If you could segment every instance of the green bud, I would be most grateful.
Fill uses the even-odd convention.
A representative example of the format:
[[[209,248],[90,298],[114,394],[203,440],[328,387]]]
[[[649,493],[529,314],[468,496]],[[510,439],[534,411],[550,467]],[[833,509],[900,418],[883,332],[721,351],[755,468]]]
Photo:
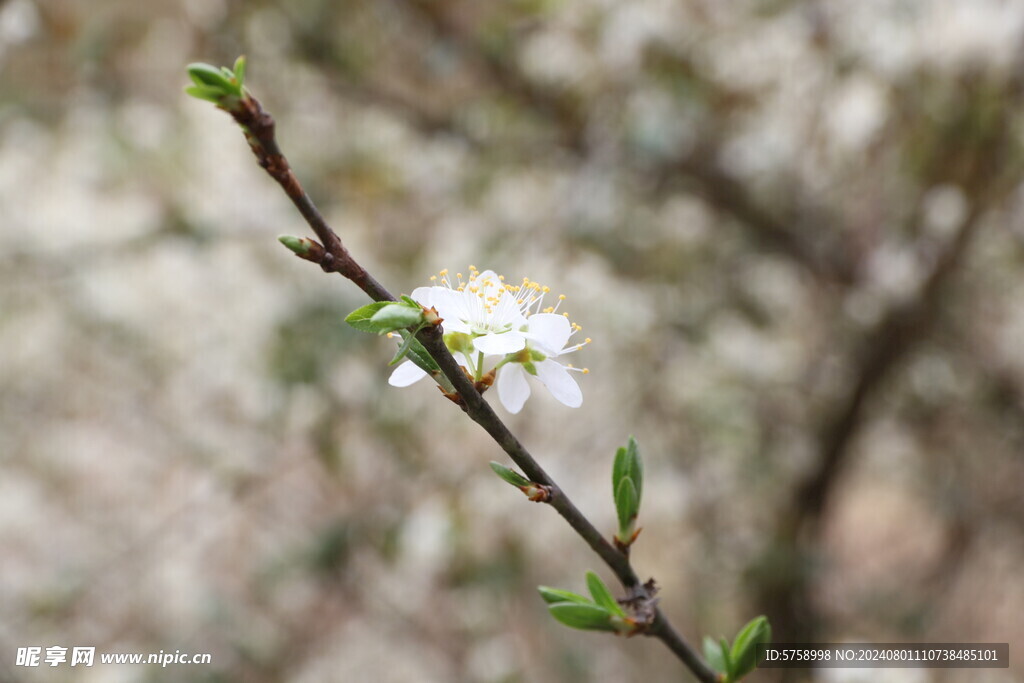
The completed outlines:
[[[279,241],[290,250],[296,254],[301,255],[307,254],[312,245],[307,239],[287,235],[283,235],[278,238]]]
[[[461,332],[449,332],[444,334],[444,341],[447,348],[453,353],[460,352],[468,356],[474,352],[473,338],[469,335]]]
[[[631,478],[626,477],[621,480],[615,497],[615,501],[619,525],[619,532],[617,536],[620,543],[628,546],[632,541],[635,529],[635,522],[638,512],[639,502],[635,486]]]

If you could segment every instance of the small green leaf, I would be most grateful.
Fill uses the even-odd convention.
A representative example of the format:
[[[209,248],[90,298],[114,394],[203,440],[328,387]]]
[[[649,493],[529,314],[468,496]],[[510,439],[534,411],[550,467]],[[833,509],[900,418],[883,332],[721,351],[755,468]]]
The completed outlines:
[[[618,448],[613,465],[613,493],[617,493],[621,480],[625,477],[630,477],[633,481],[637,497],[638,508],[642,493],[643,467],[635,437],[629,436],[627,446]]]
[[[586,597],[565,590],[544,586],[538,586],[538,590],[545,601],[550,604],[569,602],[574,603],[590,605],[595,604]]]
[[[187,86],[184,91],[189,95],[199,99],[218,104],[225,95],[221,90],[210,86],[202,85]]]
[[[401,303],[393,303],[383,307],[374,314],[369,321],[371,325],[376,325],[378,334],[383,334],[423,323],[423,310],[418,304],[414,307]]]
[[[565,625],[575,629],[590,630],[619,631],[613,620],[613,614],[603,608],[593,604],[584,604],[573,602],[563,602],[549,605],[549,610],[554,618]]]
[[[724,637],[719,639],[719,646],[725,666],[726,679],[728,683],[732,683],[736,680],[733,676],[733,663],[730,656],[729,645],[728,641]]]
[[[246,58],[244,55],[240,55],[235,61],[233,67],[234,75],[237,81],[239,88],[244,84],[244,79],[246,68]]]
[[[370,322],[374,315],[383,308],[394,303],[389,301],[384,301],[368,304],[357,309],[351,313],[345,318],[345,322],[360,331],[378,333],[378,328]]]
[[[635,487],[631,478],[626,477],[621,479],[616,493],[615,500],[620,529],[619,540],[624,543],[628,543],[632,534],[633,524],[637,514],[638,501]]]
[[[502,479],[512,485],[521,488],[530,484],[529,480],[513,470],[492,460],[489,464],[493,471]]]
[[[756,668],[756,645],[769,643],[771,639],[771,629],[766,616],[759,616],[747,623],[736,636],[732,646],[729,658],[732,662],[733,670],[731,674],[731,681],[738,681]]]
[[[624,617],[626,616],[625,612],[613,596],[610,591],[597,574],[592,571],[587,571],[586,576],[587,585],[595,603],[612,613]]]
[[[215,88],[225,93],[234,92],[234,87],[221,71],[212,65],[204,63],[192,63],[187,66],[187,71],[189,76],[197,86],[207,86]]]
[[[430,375],[436,378],[440,375],[440,367],[422,344],[407,330],[402,329],[397,332],[407,341],[411,338],[406,354],[410,361],[411,361]]]
[[[718,672],[728,674],[728,669],[726,659],[723,653],[722,646],[712,638],[705,636],[703,643],[703,647],[704,655],[711,667]]]
[[[408,353],[413,343],[418,343],[414,335],[407,332],[403,339],[403,342],[396,353],[388,364],[388,366],[393,366],[403,359]]]
[[[420,304],[410,297],[406,295],[401,295],[400,300],[410,305],[411,306],[420,307]]]

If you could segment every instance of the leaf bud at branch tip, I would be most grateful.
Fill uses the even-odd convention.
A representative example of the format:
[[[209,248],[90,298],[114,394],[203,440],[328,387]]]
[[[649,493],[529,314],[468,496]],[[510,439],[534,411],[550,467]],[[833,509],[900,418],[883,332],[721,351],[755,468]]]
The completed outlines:
[[[278,237],[278,239],[283,245],[296,254],[301,256],[307,254],[310,250],[312,246],[311,242],[307,239],[288,235],[283,235]]]

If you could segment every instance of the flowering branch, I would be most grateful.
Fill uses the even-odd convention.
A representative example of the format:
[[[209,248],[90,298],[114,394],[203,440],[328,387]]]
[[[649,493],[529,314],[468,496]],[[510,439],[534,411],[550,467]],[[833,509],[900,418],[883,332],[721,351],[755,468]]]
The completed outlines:
[[[337,272],[349,279],[376,302],[395,302],[395,306],[376,307],[358,322],[379,333],[388,329],[386,320],[407,339],[402,349],[408,348],[413,334],[445,379],[437,378],[447,396],[488,433],[526,475],[525,484],[506,468],[494,468],[498,475],[526,491],[531,499],[551,505],[617,576],[626,591],[626,597],[616,602],[595,574],[587,574],[595,602],[564,591],[542,589],[542,597],[549,601],[552,614],[564,623],[581,628],[612,630],[629,635],[642,634],[660,639],[702,683],[737,680],[749,671],[719,664],[721,674],[710,667],[680,635],[657,605],[654,580],[641,583],[629,560],[628,549],[639,530],[634,530],[642,472],[634,441],[620,451],[613,476],[621,528],[613,546],[580,511],[501,420],[480,393],[480,382],[470,377],[448,349],[437,313],[404,296],[402,304],[356,261],[304,191],[276,142],[274,120],[243,85],[245,62],[241,57],[232,71],[194,63],[188,71],[196,85],[188,90],[191,95],[211,101],[229,113],[241,127],[260,166],[280,185],[319,239],[284,237],[280,241],[300,258],[316,263],[326,272]],[[748,659],[754,643],[769,637],[761,629],[757,639],[738,637],[733,647],[736,660]],[[718,662],[722,655],[713,641],[711,651],[705,642],[705,655]],[[416,365],[430,364],[422,358]]]

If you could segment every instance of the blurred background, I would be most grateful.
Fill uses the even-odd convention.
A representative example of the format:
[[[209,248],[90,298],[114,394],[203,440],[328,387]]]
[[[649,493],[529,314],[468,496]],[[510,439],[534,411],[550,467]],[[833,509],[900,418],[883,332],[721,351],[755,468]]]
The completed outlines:
[[[613,578],[552,510],[529,504],[486,467],[502,451],[426,382],[401,390],[386,385],[393,344],[349,330],[341,318],[366,300],[352,284],[291,256],[274,238],[308,231],[280,189],[260,170],[230,117],[184,94],[186,63],[249,57],[248,85],[278,120],[278,138],[302,182],[358,259],[394,292],[409,292],[440,269],[488,268],[548,284],[593,343],[578,354],[585,405],[569,410],[541,390],[507,423],[600,529],[615,531],[609,471],[615,449],[634,433],[647,460],[647,480],[634,566],[662,586],[661,605],[688,639],[734,634],[752,615],[767,614],[779,641],[990,641],[1024,645],[1024,175],[1024,1],[552,0],[460,1],[0,0],[0,681],[193,681],[576,682],[689,680],[660,642],[572,632],[552,621],[534,588],[541,583],[581,591],[586,568]],[[211,666],[15,667],[18,646],[96,646],[99,652],[211,652]],[[816,681],[1021,681],[1018,670],[825,672]]]

